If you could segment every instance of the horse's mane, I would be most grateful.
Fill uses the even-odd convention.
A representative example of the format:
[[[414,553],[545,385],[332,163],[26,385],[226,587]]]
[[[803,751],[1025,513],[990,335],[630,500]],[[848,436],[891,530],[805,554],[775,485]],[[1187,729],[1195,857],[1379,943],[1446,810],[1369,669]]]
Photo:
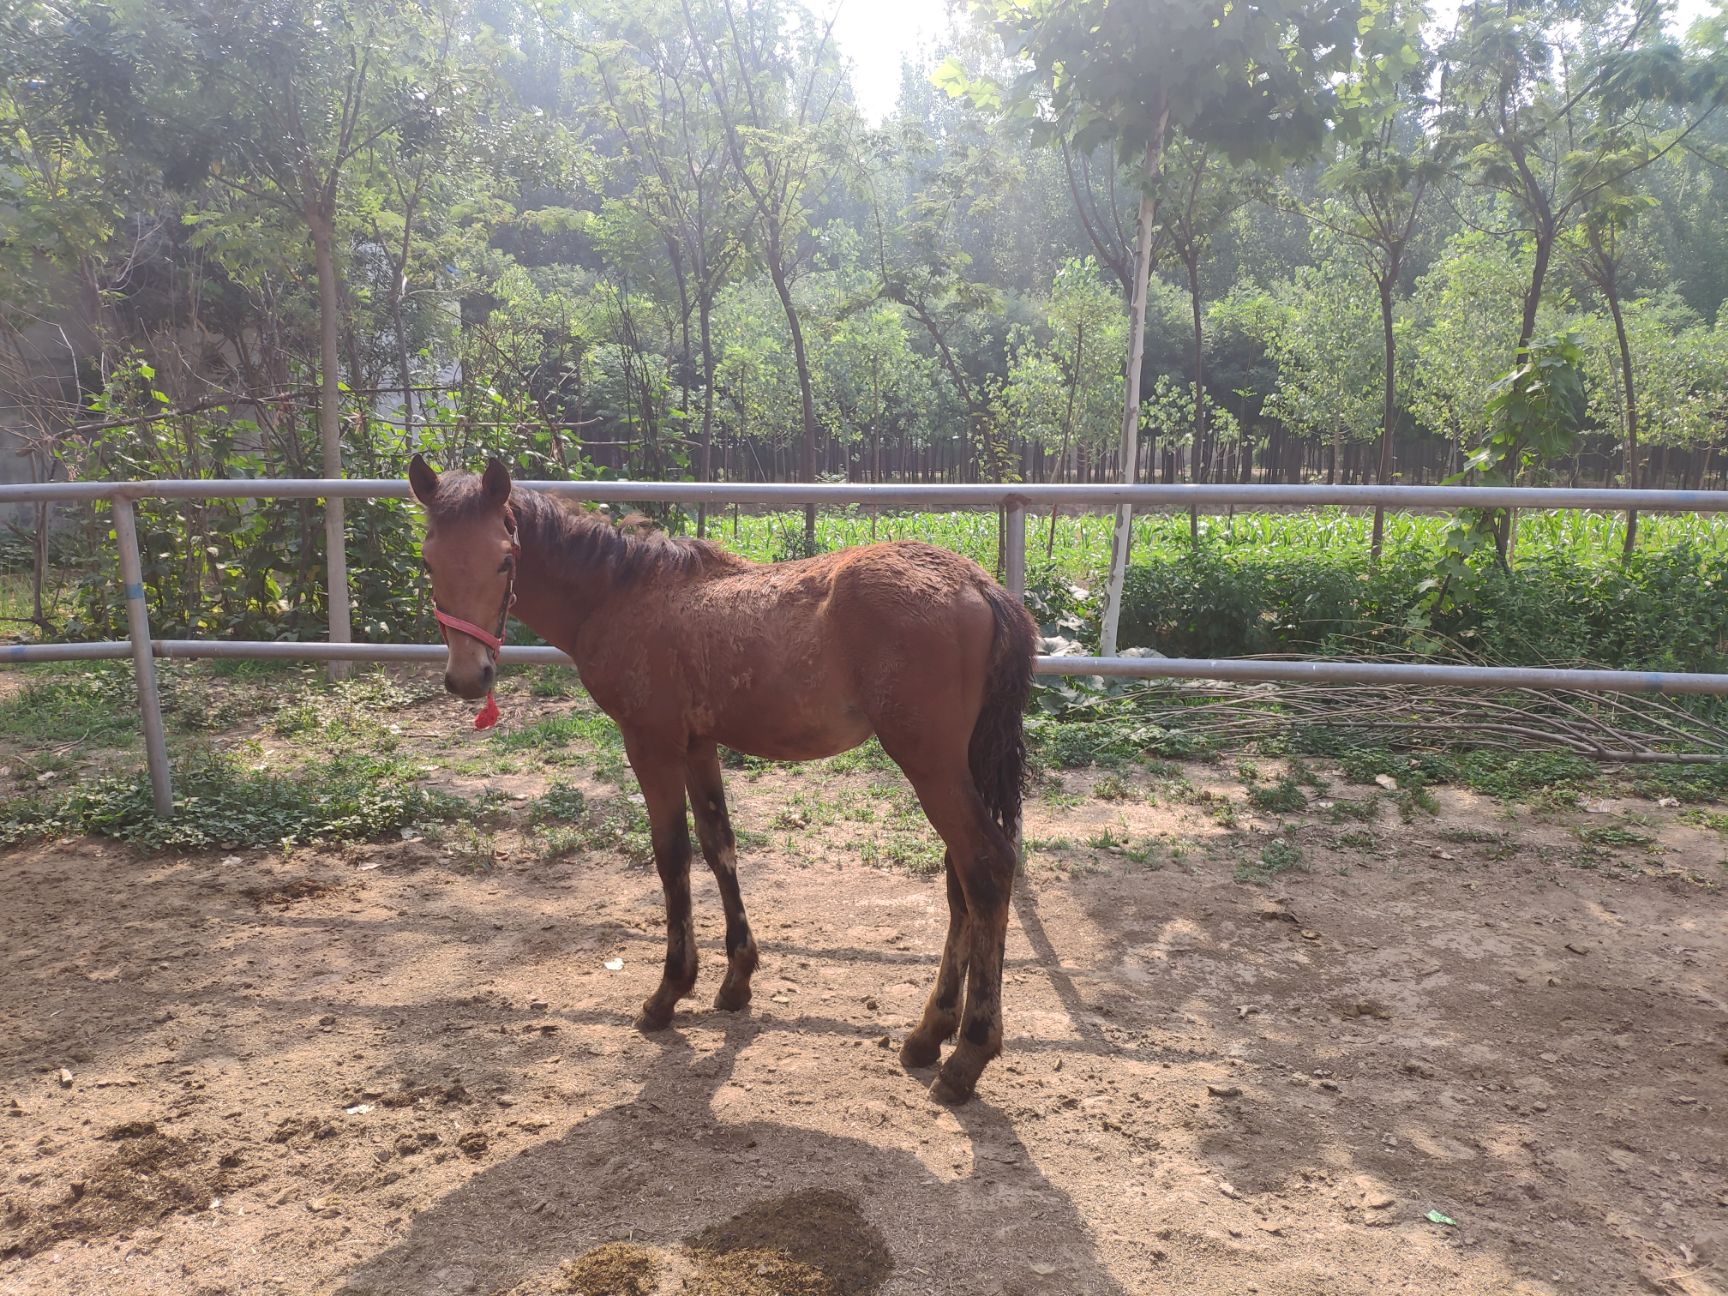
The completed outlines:
[[[522,543],[534,547],[551,565],[583,568],[604,567],[621,583],[643,577],[692,575],[711,568],[740,566],[746,561],[711,541],[668,537],[661,533],[641,534],[637,528],[620,529],[600,515],[543,494],[516,487],[509,498]],[[449,472],[442,475],[432,512],[433,517],[457,521],[478,514],[488,507],[477,474]]]

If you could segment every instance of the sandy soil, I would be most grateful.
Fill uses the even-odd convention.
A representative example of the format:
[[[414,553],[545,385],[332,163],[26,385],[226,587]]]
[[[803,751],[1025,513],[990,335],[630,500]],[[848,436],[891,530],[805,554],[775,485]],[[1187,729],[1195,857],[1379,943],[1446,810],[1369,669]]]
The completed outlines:
[[[972,1294],[1720,1293],[1728,1290],[1728,926],[1720,837],[1662,819],[1661,854],[1597,872],[1567,862],[1572,822],[1526,818],[1506,828],[1489,802],[1443,792],[1441,816],[1351,834],[1316,821],[1299,830],[1310,868],[1256,887],[1233,880],[1235,857],[1256,858],[1271,824],[1214,830],[1190,806],[1098,801],[1071,775],[1065,796],[1032,809],[1028,837],[1083,840],[1103,828],[1197,844],[1146,865],[1107,847],[1035,857],[1018,890],[1008,949],[1007,1046],[967,1108],[939,1108],[895,1057],[933,976],[945,912],[936,881],[862,864],[848,842],[871,825],[785,826],[798,775],[732,778],[738,823],[757,832],[742,874],[764,961],[749,1014],[714,1013],[722,926],[712,878],[697,868],[704,978],[669,1032],[644,1037],[629,1022],[658,973],[661,907],[653,870],[597,848],[546,863],[501,843],[488,869],[430,843],[148,858],[109,843],[82,841],[1,853],[0,1293],[241,1294],[649,1293]]]

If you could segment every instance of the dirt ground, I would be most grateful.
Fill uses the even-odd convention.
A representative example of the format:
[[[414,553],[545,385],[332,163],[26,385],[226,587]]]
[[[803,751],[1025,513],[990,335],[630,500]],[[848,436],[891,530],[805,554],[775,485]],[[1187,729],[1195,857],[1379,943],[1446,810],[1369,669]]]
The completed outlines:
[[[1440,791],[1440,813],[1353,830],[1312,815],[1293,830],[1307,865],[1254,886],[1237,879],[1277,826],[1246,809],[1228,829],[1193,799],[1096,794],[1098,775],[1075,772],[1033,806],[1008,946],[1006,1049],[966,1108],[937,1107],[895,1055],[928,990],[946,917],[939,881],[861,860],[857,840],[883,831],[866,817],[800,824],[788,805],[890,797],[877,777],[766,772],[731,780],[745,892],[764,958],[751,1012],[713,1012],[722,930],[713,879],[696,868],[703,980],[669,1031],[643,1036],[629,1024],[659,971],[661,900],[652,868],[594,843],[539,859],[506,827],[481,860],[425,839],[358,847],[155,856],[94,839],[1,851],[0,1293],[224,1294],[691,1293],[746,1296],[1447,1293],[1728,1292],[1728,920],[1721,836],[1648,802],[1637,808],[1657,844],[1603,868],[1573,859],[1587,810],[1517,817],[1464,791]],[[1192,785],[1239,802],[1243,791],[1214,769],[1191,768]],[[589,814],[630,791],[584,775]],[[513,774],[506,795],[544,791],[545,779]]]

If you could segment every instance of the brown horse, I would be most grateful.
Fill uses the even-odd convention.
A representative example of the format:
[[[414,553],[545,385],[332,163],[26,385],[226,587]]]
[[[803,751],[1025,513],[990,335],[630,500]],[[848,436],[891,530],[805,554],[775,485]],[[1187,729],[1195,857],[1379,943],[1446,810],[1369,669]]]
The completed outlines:
[[[976,564],[951,552],[914,542],[871,545],[799,561],[759,565],[703,541],[637,535],[533,492],[514,489],[507,469],[494,459],[483,474],[436,473],[416,455],[408,479],[429,517],[423,551],[448,645],[446,686],[472,700],[490,694],[504,622],[511,613],[572,658],[591,697],[617,724],[644,797],[667,908],[668,942],[662,982],[643,1007],[639,1026],[663,1029],[696,981],[686,794],[725,908],[728,966],[715,1007],[732,1011],[746,1006],[758,955],[741,900],[717,746],[773,760],[813,760],[846,751],[874,735],[912,783],[926,816],[944,843],[950,923],[933,992],[900,1053],[906,1066],[929,1066],[958,1029],[961,1038],[931,1087],[935,1097],[952,1103],[970,1098],[984,1065],[1001,1050],[1001,974],[1025,766],[1022,714],[1031,683],[1036,628],[1026,610]]]

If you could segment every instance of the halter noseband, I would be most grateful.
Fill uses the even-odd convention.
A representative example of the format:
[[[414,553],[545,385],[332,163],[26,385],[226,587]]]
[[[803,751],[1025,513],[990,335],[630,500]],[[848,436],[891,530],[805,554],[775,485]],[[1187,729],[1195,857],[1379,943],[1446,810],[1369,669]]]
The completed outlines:
[[[447,613],[434,602],[434,613],[443,641],[449,645],[449,631],[454,630],[480,642],[488,650],[488,656],[494,664],[498,662],[510,613],[516,601],[514,585],[521,551],[517,536],[517,525],[514,513],[507,507],[504,513],[510,547],[510,561],[505,592],[498,616],[496,632],[491,634],[478,625]],[[488,729],[497,723],[499,713],[493,693],[489,690],[483,708],[474,721],[475,729]]]

